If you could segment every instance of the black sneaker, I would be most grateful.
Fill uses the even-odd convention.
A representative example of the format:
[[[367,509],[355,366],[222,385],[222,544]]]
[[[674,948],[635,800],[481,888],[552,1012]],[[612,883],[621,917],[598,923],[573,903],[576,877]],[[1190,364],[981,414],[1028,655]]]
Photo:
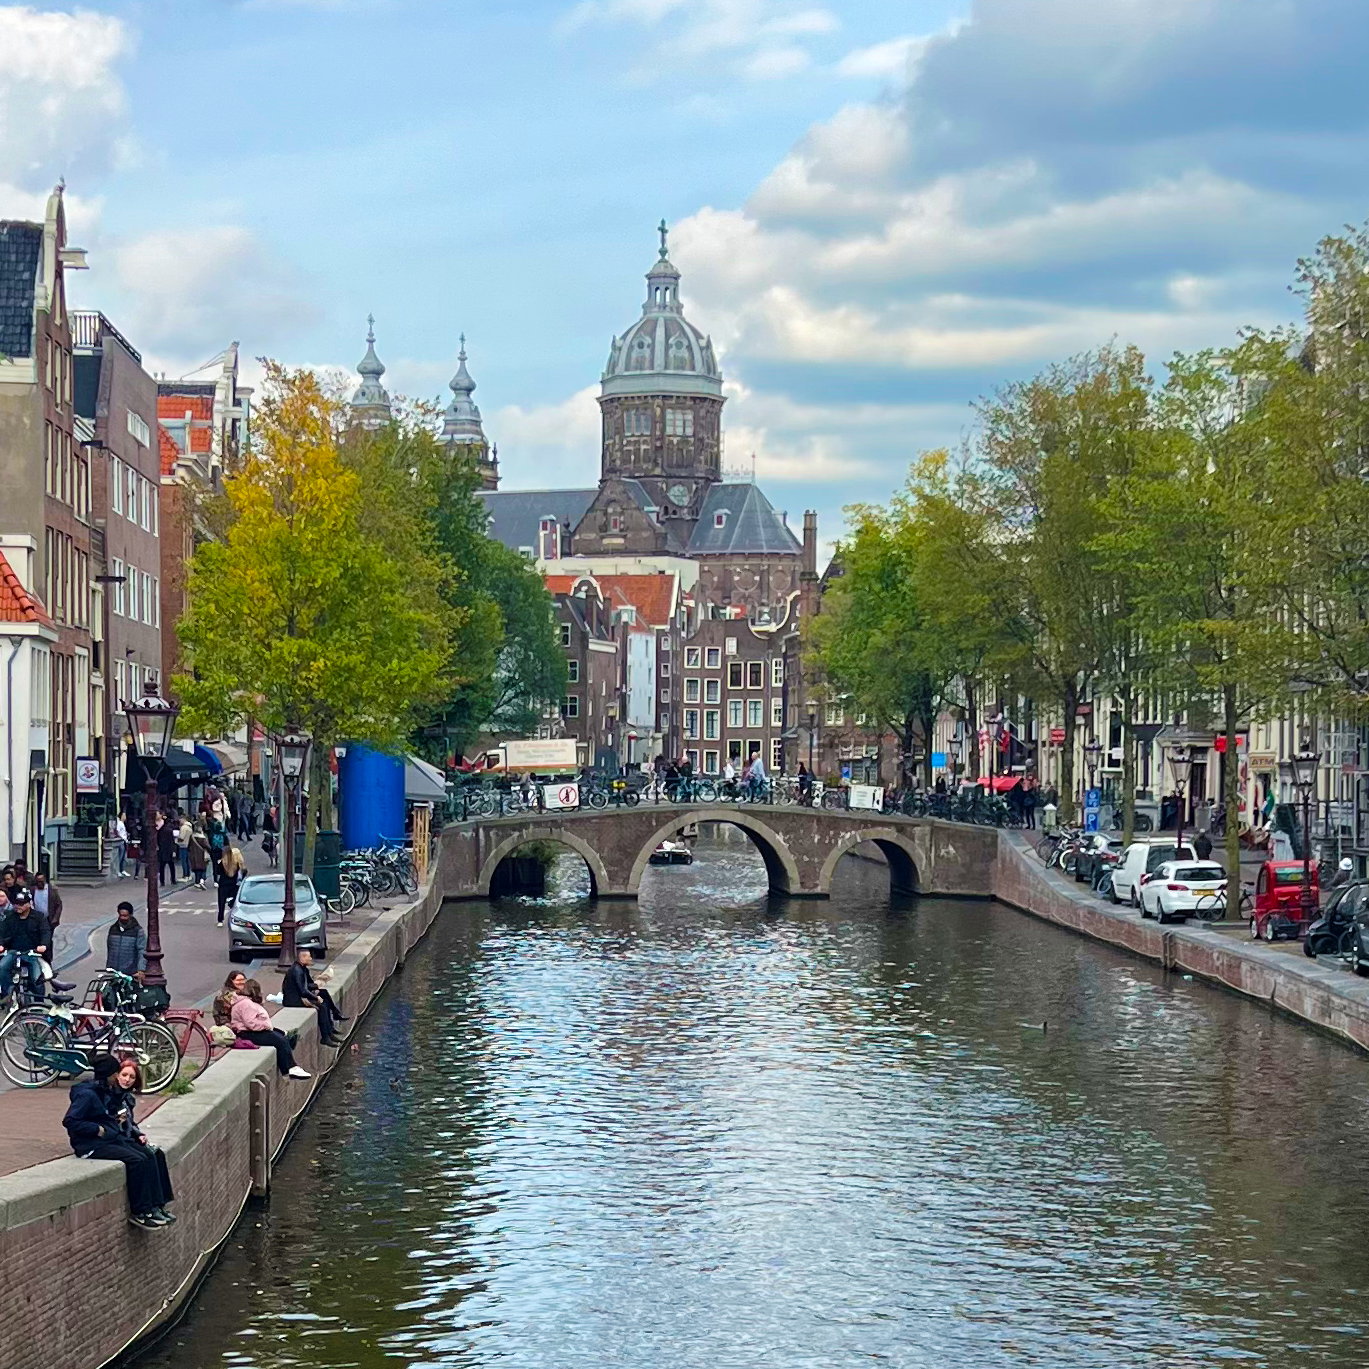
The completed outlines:
[[[335,1037],[321,1038],[321,1044],[325,1047],[339,1049],[345,1043],[339,1038]]]
[[[130,1214],[128,1219],[131,1224],[147,1230],[161,1229],[166,1223],[161,1222],[150,1213]]]
[[[165,1224],[174,1224],[177,1220],[174,1214],[172,1214],[164,1207],[159,1207],[152,1210],[152,1215],[160,1219]]]

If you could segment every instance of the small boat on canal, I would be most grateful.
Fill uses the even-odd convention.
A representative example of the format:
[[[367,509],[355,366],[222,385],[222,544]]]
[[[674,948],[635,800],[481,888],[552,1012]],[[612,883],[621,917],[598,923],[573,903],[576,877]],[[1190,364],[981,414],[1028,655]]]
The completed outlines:
[[[667,840],[663,840],[657,847],[649,858],[649,863],[653,865],[687,865],[692,863],[693,859],[692,851],[685,845]]]

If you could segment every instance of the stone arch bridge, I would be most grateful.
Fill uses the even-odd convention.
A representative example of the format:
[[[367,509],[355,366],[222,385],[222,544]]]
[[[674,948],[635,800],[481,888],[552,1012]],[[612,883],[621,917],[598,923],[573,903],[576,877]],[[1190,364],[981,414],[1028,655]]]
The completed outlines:
[[[892,891],[989,897],[992,892],[998,837],[997,830],[929,819],[789,806],[751,805],[646,805],[480,819],[446,829],[443,835],[442,873],[446,897],[487,898],[499,867],[528,843],[551,841],[582,855],[590,873],[593,897],[635,900],[652,852],[662,840],[674,838],[690,824],[725,823],[742,829],[765,861],[771,894],[826,899],[840,857],[859,848],[866,854],[881,853],[889,866]]]

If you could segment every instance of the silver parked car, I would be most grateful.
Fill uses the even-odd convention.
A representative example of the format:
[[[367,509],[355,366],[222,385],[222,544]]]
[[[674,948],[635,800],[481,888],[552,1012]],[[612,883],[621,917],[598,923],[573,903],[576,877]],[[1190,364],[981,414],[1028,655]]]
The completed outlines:
[[[235,905],[228,912],[229,958],[234,962],[277,953],[282,939],[280,927],[284,910],[284,875],[279,873],[247,876],[242,882]],[[308,950],[322,959],[327,953],[326,930],[324,924],[324,910],[310,879],[297,874],[294,882],[296,910],[296,948]]]

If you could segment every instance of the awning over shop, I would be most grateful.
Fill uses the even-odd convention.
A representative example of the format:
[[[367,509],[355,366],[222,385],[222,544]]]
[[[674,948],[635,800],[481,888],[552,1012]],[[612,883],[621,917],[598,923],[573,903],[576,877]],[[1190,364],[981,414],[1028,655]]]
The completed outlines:
[[[247,757],[246,748],[231,742],[214,742],[206,744],[206,748],[220,761],[222,773],[226,775],[247,773]]]
[[[1000,775],[992,778],[980,777],[979,784],[985,786],[991,786],[993,793],[1005,793],[1013,789],[1021,782],[1022,776],[1014,775]]]
[[[177,747],[171,747],[158,775],[158,787],[161,792],[168,793],[189,784],[206,781],[211,778],[213,773],[200,757]],[[146,786],[146,775],[141,758],[134,753],[128,755],[126,782],[126,791],[140,791]]]
[[[413,755],[405,757],[405,798],[407,802],[443,802],[446,797],[446,781],[442,772],[427,762]]]
[[[207,747],[200,743],[194,743],[193,753],[209,770],[211,775],[217,775],[222,771],[223,767],[218,757]]]

